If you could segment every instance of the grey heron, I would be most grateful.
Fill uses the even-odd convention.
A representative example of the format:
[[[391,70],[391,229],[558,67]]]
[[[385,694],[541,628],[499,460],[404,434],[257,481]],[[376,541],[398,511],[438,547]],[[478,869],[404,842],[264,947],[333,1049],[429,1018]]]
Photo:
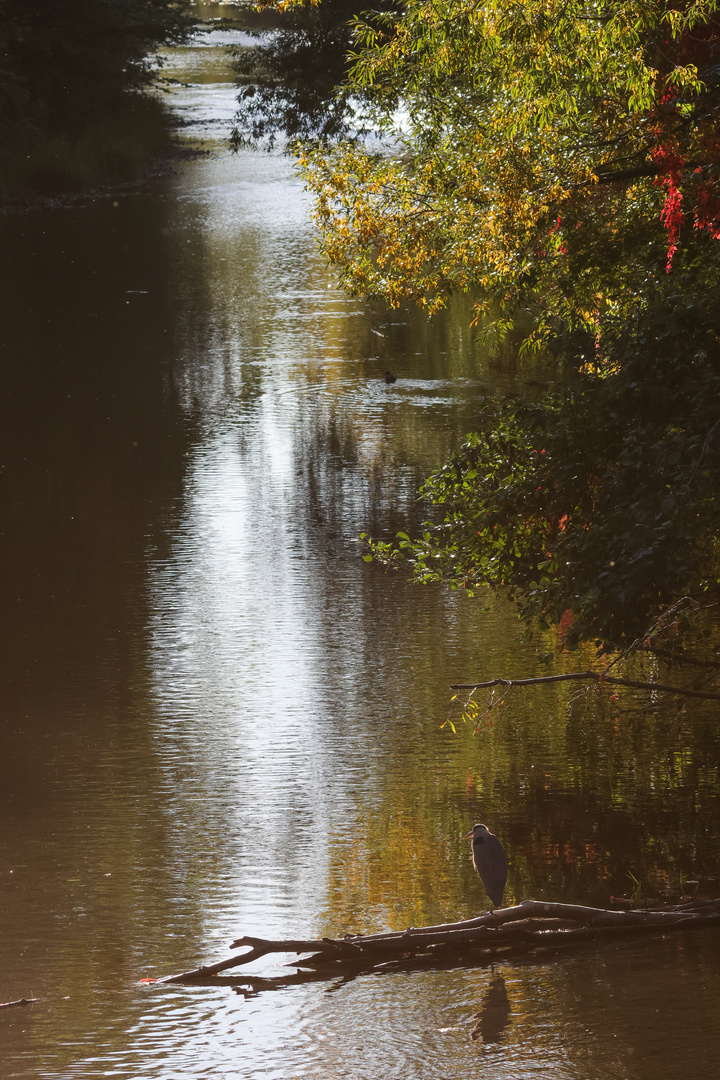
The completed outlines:
[[[480,877],[493,905],[493,909],[502,905],[504,891],[507,880],[507,858],[503,847],[496,835],[489,831],[486,825],[479,823],[461,839],[472,839],[472,858],[475,869]]]

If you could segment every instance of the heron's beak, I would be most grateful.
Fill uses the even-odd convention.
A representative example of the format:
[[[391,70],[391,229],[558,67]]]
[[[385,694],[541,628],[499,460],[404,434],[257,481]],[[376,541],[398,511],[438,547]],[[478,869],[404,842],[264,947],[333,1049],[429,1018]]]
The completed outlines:
[[[473,837],[474,835],[474,830],[472,830],[461,838],[464,840],[469,839]]]

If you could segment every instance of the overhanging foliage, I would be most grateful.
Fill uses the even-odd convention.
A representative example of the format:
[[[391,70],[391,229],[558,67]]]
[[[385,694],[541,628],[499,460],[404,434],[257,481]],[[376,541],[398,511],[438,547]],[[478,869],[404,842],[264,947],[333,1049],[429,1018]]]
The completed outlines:
[[[499,327],[507,326],[518,304],[533,301],[535,345],[572,326],[597,333],[605,314],[636,311],[686,239],[718,266],[720,222],[718,171],[720,88],[716,3],[694,3],[680,13],[664,0],[527,0],[509,5],[502,0],[452,0],[439,6],[427,0],[409,0],[402,12],[356,23],[357,61],[345,91],[356,89],[373,102],[375,123],[389,135],[393,151],[381,156],[355,143],[306,149],[302,159],[307,182],[315,194],[326,254],[340,268],[347,288],[384,297],[393,305],[408,298],[436,311],[450,291],[481,287],[479,307],[486,315],[499,307]]]
[[[524,617],[545,626],[562,621],[569,644],[593,638],[605,649],[626,647],[682,594],[703,602],[717,589],[717,451],[720,379],[720,25],[717,0],[698,0],[677,8],[668,0],[466,0],[408,0],[401,8],[354,21],[355,62],[338,99],[362,98],[386,141],[383,151],[358,139],[304,142],[299,159],[315,203],[325,253],[350,291],[383,298],[393,307],[410,299],[434,313],[454,291],[473,291],[481,330],[502,338],[522,312],[526,349],[550,347],[566,362],[564,386],[539,403],[507,403],[486,409],[464,446],[426,483],[423,495],[445,515],[427,524],[420,539],[401,534],[398,544],[371,541],[372,556],[392,565],[408,561],[418,581],[447,581],[455,587],[495,586],[516,597]]]
[[[615,341],[612,351],[617,366],[613,373],[582,372],[538,403],[521,402],[490,406],[481,415],[478,430],[425,484],[422,495],[440,510],[442,518],[426,524],[418,540],[402,534],[398,543],[371,542],[372,556],[387,564],[409,563],[418,582],[443,581],[470,591],[488,585],[506,589],[519,603],[522,616],[543,626],[560,622],[568,610],[574,617],[565,627],[568,644],[594,637],[607,648],[628,646],[679,595],[690,595],[700,602],[716,591],[718,583],[716,540],[720,526],[720,505],[716,499],[720,478],[720,352],[716,314],[706,307],[716,296],[711,292],[705,299],[668,308],[660,302],[652,307],[633,335]]]

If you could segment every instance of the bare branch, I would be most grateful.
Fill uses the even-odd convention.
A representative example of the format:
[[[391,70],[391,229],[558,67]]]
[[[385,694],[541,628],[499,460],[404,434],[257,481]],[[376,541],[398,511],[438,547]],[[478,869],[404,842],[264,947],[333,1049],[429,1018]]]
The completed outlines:
[[[602,672],[587,671],[545,676],[523,679],[508,679],[496,678],[488,681],[473,683],[451,684],[450,690],[469,690],[491,688],[497,686],[517,687],[571,681],[590,681],[691,697],[710,700],[720,700],[720,693],[667,685],[656,682],[647,682],[606,675]]]
[[[621,170],[596,171],[597,183],[601,184],[626,181],[659,175],[668,169],[662,162],[646,162],[641,165]],[[699,168],[707,168],[713,163],[706,160],[694,159],[683,163],[681,171],[695,170]],[[593,184],[595,180],[587,180],[577,186],[585,186]]]

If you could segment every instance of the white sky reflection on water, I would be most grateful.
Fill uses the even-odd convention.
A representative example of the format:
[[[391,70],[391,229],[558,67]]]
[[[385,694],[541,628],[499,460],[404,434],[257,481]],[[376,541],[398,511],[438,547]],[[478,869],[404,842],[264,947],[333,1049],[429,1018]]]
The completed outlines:
[[[278,902],[310,911],[321,908],[327,826],[324,803],[330,793],[316,779],[324,771],[322,745],[314,721],[319,696],[313,675],[317,647],[307,572],[284,543],[283,492],[288,482],[290,462],[271,435],[269,444],[264,433],[255,454],[240,454],[232,432],[207,444],[188,473],[188,510],[171,567],[157,568],[153,668],[157,698],[163,715],[183,718],[166,734],[170,756],[192,755],[203,743],[219,741],[222,748],[216,781],[223,791],[223,804],[234,804],[226,842],[260,853],[261,865],[233,862],[229,880],[239,883],[272,870],[263,892],[255,896],[247,917],[260,933],[281,930],[268,916]],[[285,854],[291,834],[290,855]],[[302,860],[295,856],[302,845]]]

